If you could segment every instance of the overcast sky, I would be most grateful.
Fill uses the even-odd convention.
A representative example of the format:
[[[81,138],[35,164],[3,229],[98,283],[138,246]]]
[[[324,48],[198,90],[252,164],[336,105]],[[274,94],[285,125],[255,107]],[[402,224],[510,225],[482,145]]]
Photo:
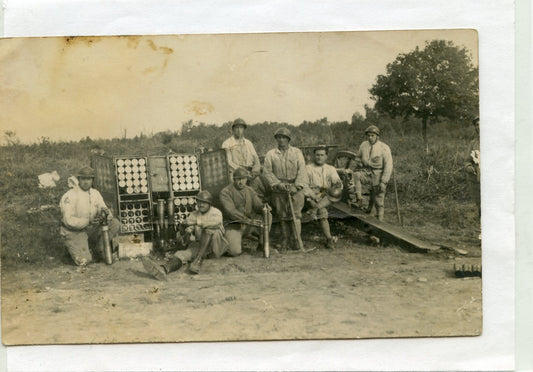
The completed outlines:
[[[189,120],[218,124],[241,117],[250,123],[269,121],[287,122],[296,125],[305,120],[313,121],[325,117],[332,121],[350,121],[354,112],[364,113],[364,104],[372,104],[368,91],[378,74],[384,74],[386,65],[394,60],[399,53],[406,53],[418,46],[423,48],[427,40],[444,39],[469,49],[477,66],[477,33],[471,30],[367,32],[162,36],[74,38],[33,38],[0,40],[0,129],[14,131],[23,142],[34,142],[43,136],[55,140],[77,140],[84,137],[101,138],[120,137],[126,129],[128,138],[137,134],[179,129],[182,123]]]

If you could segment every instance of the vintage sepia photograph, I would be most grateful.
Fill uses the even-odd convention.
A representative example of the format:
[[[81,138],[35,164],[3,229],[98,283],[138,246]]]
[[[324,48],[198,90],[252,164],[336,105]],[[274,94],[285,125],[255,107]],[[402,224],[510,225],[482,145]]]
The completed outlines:
[[[0,127],[1,321],[2,342],[7,345],[86,344],[282,340],[308,340],[480,336],[483,331],[480,142],[478,33],[472,29],[439,30],[8,38],[0,40]]]

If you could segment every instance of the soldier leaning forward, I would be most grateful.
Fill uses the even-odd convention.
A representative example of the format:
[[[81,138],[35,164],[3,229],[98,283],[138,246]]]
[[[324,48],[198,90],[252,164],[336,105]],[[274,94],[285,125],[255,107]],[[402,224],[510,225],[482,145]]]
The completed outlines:
[[[229,222],[226,226],[226,236],[233,256],[242,252],[242,237],[255,233],[259,233],[260,239],[258,250],[263,251],[262,236],[259,230],[262,218],[262,202],[254,190],[245,184],[249,176],[247,169],[241,168],[237,168],[233,174],[233,183],[222,189],[219,196],[223,209],[224,215]]]

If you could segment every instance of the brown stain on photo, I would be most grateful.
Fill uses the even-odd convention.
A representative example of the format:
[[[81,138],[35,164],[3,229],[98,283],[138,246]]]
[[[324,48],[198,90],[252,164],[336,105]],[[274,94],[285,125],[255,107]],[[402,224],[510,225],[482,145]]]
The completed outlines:
[[[166,56],[161,67],[161,71],[165,70],[168,64],[168,63],[170,56],[174,51],[172,48],[164,46],[159,46],[154,43],[152,39],[147,39],[146,41],[148,45],[152,50],[163,54]],[[145,74],[147,74],[155,72],[158,68],[154,67],[149,67],[142,72]]]
[[[76,45],[92,46],[94,42],[95,43],[102,41],[102,37],[98,36],[70,36],[65,38],[65,46],[78,46]]]
[[[165,46],[158,46],[150,39],[148,39],[147,42],[149,46],[152,50],[161,52],[164,54],[168,54],[166,55],[173,53],[173,49]]]
[[[127,47],[133,49],[137,49],[138,46],[141,40],[141,36],[119,36],[119,38],[124,39],[127,41]]]
[[[191,101],[187,106],[187,110],[189,113],[193,113],[194,115],[199,116],[206,115],[214,111],[214,107],[211,103],[207,102],[199,101]]]

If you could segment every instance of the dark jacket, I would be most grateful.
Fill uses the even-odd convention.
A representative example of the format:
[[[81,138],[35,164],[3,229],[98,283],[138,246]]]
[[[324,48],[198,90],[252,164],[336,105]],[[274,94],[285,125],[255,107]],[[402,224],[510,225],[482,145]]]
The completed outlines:
[[[231,221],[235,221],[249,219],[253,217],[255,213],[262,213],[262,203],[257,194],[251,187],[246,186],[241,190],[237,190],[232,183],[221,190],[219,197],[222,205],[224,216]]]

